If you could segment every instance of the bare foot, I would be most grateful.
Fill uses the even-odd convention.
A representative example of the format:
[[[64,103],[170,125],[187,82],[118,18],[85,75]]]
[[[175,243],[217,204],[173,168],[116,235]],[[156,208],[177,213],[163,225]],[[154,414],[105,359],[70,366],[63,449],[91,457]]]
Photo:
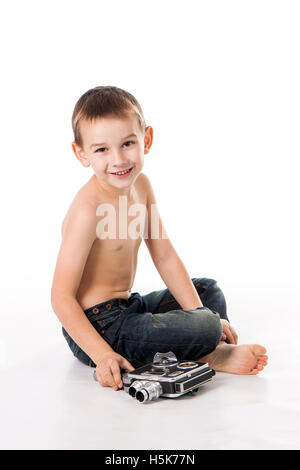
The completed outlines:
[[[200,360],[208,362],[209,366],[214,370],[224,372],[235,374],[246,374],[255,375],[262,370],[267,364],[268,355],[266,357],[266,349],[262,346],[257,344],[243,345],[234,345],[221,342],[213,352],[201,358]]]

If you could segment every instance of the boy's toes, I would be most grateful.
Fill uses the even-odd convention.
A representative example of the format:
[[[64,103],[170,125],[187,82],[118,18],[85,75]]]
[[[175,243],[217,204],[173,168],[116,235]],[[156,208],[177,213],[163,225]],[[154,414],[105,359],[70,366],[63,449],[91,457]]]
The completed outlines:
[[[262,360],[267,362],[268,358],[268,356],[266,355],[262,355],[257,357],[259,358],[257,359]]]
[[[262,346],[257,344],[253,344],[252,349],[255,355],[257,356],[261,356],[265,355],[266,351],[266,348]]]
[[[260,357],[262,358],[258,358],[257,363],[260,364],[267,365],[267,359],[264,359],[264,357]]]

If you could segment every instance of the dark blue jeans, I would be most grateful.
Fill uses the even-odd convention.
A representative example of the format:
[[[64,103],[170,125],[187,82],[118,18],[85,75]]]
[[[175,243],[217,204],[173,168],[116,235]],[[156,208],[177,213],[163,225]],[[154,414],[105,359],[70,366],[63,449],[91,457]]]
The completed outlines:
[[[142,296],[136,292],[131,294],[128,299],[114,298],[84,310],[87,317],[93,326],[114,351],[126,358],[135,368],[152,361],[156,352],[165,352],[172,351],[179,360],[196,360],[213,351],[219,343],[222,333],[221,319],[227,319],[225,298],[215,279],[203,278],[191,278],[193,283],[199,295],[204,307],[190,310],[182,309],[168,289],[154,291]],[[75,357],[85,364],[93,367],[97,366],[92,360],[73,340],[63,327],[62,329],[64,336]]]

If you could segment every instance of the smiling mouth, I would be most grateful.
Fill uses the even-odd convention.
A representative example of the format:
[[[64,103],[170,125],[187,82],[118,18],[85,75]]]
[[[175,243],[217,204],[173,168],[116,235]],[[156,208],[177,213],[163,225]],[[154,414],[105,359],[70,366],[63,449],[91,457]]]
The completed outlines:
[[[121,171],[113,173],[112,172],[109,174],[118,175],[122,175],[127,174],[131,171],[133,167],[130,168],[126,170]]]

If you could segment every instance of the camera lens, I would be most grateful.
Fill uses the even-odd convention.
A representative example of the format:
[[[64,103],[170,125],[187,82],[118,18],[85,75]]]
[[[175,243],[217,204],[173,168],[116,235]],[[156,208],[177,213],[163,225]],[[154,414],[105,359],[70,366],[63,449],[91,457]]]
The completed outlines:
[[[135,397],[138,390],[142,389],[147,382],[148,381],[142,380],[144,381],[135,380],[137,381],[132,382],[131,386],[129,387],[128,392],[130,396]]]
[[[128,391],[128,392],[130,396],[135,397],[136,393],[136,389],[135,388],[131,386]]]
[[[139,390],[136,394],[136,397],[139,402],[143,402],[148,400],[149,396],[146,390],[145,389],[141,389],[143,390]]]
[[[159,382],[149,381],[143,384],[145,385],[137,391],[135,396],[138,401],[143,402],[148,400],[152,400],[158,398],[162,393],[163,392],[161,384]]]

